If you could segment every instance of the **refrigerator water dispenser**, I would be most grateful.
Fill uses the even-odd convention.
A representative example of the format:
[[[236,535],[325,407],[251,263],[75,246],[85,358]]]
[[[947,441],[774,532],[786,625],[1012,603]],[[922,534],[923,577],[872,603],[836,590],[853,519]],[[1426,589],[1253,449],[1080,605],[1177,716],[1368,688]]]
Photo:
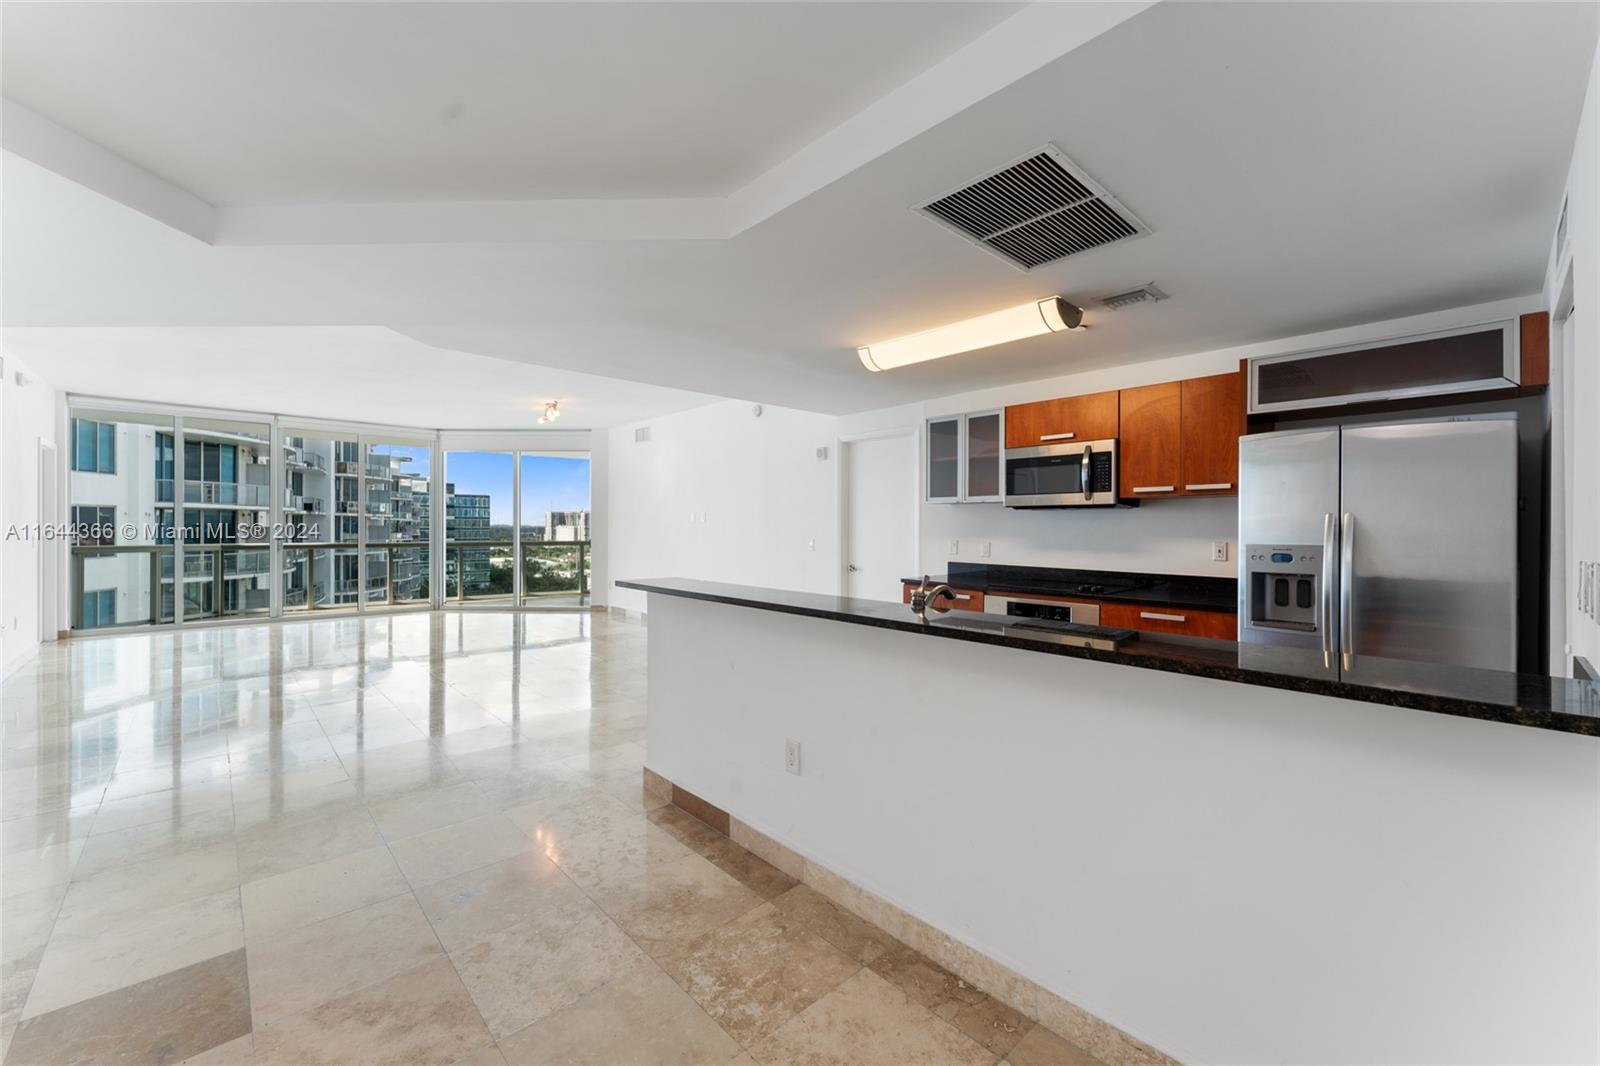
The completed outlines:
[[[1318,630],[1318,609],[1322,568],[1322,545],[1246,545],[1244,553],[1248,587],[1248,625],[1310,633]]]

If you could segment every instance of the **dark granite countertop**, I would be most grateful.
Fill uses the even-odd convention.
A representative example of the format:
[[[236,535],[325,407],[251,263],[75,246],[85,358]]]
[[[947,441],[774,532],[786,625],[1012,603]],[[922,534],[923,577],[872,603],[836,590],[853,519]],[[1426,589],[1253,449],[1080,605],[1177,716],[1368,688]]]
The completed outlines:
[[[618,587],[737,606],[1112,663],[1556,731],[1600,737],[1600,685],[1568,679],[1361,656],[1341,672],[1315,651],[1145,635],[1113,651],[1069,645],[1040,632],[1017,628],[997,616],[952,612],[923,624],[903,604],[686,579],[617,580]]]
[[[935,578],[959,588],[995,593],[1072,596],[1090,600],[1127,603],[1135,605],[1232,613],[1236,608],[1236,579],[1148,573],[962,563],[951,563],[947,574]],[[920,584],[921,577],[903,577],[903,583]],[[1089,591],[1097,587],[1103,591]]]

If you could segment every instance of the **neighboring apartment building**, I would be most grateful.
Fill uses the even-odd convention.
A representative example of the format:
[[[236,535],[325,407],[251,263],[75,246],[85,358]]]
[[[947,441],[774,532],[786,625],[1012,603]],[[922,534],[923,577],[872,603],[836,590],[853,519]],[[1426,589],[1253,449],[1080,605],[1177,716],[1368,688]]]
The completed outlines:
[[[590,513],[587,509],[575,511],[547,511],[544,529],[544,539],[548,541],[562,541],[566,542],[590,540]]]

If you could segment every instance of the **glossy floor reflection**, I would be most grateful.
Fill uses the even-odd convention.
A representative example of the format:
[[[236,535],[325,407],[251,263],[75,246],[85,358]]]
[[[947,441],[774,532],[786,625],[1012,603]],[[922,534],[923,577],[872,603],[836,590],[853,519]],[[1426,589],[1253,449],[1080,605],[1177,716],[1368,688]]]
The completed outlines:
[[[603,615],[450,612],[333,619],[79,640],[50,646],[3,684],[2,1017],[6,1063],[956,1062],[1089,1063],[1092,1059],[643,790],[646,628]]]

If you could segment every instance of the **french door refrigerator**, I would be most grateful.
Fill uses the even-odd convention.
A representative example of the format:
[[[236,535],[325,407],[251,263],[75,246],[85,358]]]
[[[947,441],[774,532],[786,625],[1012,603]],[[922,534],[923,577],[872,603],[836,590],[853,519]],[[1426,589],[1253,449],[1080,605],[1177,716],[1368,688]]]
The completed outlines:
[[[1352,673],[1362,656],[1508,671],[1517,669],[1517,425],[1514,415],[1296,430],[1245,436],[1240,440],[1239,639],[1242,644],[1288,646],[1324,652],[1327,671]]]

